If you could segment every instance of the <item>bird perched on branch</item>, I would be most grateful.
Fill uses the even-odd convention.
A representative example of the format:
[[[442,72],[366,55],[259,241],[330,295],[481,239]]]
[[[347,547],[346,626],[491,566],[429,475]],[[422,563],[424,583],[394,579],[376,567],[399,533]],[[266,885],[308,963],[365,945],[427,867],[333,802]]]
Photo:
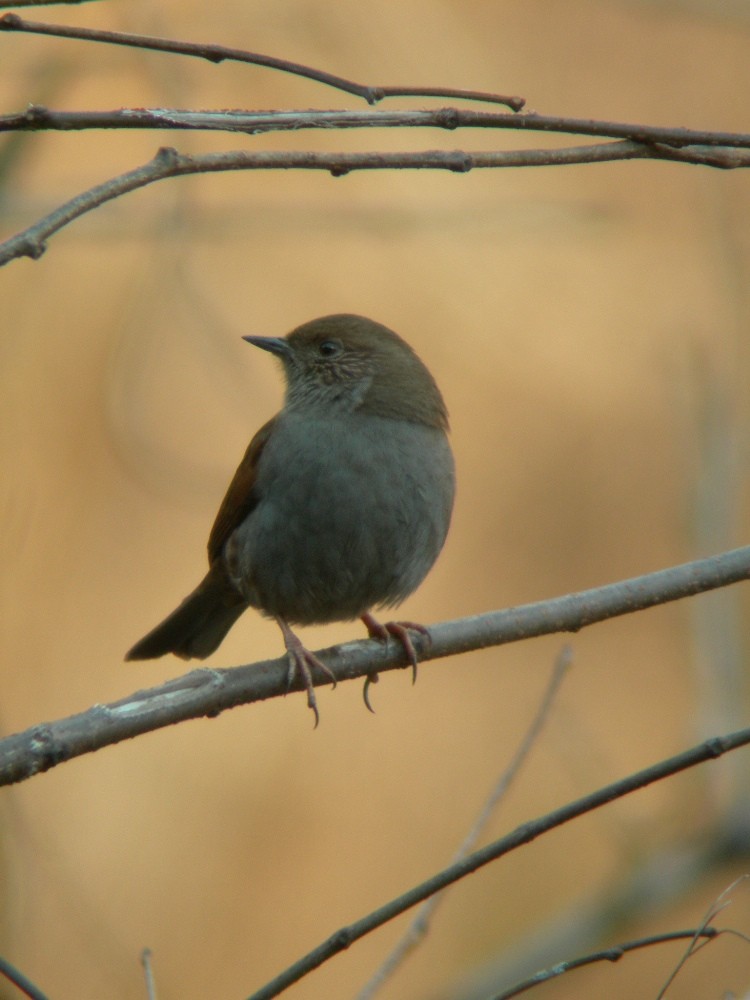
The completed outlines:
[[[183,658],[205,658],[215,651],[240,615],[252,606],[279,623],[288,655],[290,683],[298,673],[307,691],[308,704],[319,721],[311,670],[318,667],[336,684],[332,671],[304,646],[291,627],[362,618],[371,636],[386,640],[390,634],[399,639],[415,671],[417,656],[408,630],[427,631],[412,622],[377,623],[370,611],[399,604],[420,585],[441,550],[449,527],[455,488],[454,463],[447,436],[447,410],[433,377],[409,345],[387,327],[358,315],[340,314],[309,321],[282,338],[249,336],[244,340],[275,355],[281,362],[286,382],[285,406],[254,435],[218,512],[208,542],[209,571],[194,591],[164,620],[128,651],[127,660],[151,659],[171,652]]]

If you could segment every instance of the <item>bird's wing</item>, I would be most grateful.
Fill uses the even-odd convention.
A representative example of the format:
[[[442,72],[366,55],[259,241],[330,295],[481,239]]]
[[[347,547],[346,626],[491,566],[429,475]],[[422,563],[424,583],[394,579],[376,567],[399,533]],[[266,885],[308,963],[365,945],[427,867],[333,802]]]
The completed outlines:
[[[259,500],[255,486],[258,462],[271,433],[277,417],[274,417],[261,427],[252,439],[239,466],[236,471],[216,516],[208,541],[208,554],[210,565],[220,556],[224,546],[231,534],[253,510]]]

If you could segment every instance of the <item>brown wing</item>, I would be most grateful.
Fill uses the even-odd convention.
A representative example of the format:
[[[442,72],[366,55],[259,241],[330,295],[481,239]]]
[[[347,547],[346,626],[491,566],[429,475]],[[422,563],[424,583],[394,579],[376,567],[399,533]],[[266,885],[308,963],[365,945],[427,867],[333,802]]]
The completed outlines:
[[[258,501],[254,487],[257,465],[263,449],[270,436],[276,417],[273,417],[253,437],[239,466],[236,471],[216,516],[209,538],[208,547],[209,565],[220,555],[228,538],[254,508]]]

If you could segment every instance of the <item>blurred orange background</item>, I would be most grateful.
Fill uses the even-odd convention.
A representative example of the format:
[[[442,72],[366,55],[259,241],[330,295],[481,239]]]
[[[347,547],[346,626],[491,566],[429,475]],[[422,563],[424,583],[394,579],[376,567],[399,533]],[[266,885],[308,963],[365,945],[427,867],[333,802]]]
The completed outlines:
[[[280,372],[239,340],[246,333],[279,335],[314,316],[352,310],[386,323],[407,339],[433,370],[450,407],[460,487],[454,522],[442,559],[402,613],[425,624],[592,587],[740,545],[746,536],[750,190],[748,174],[636,160],[628,163],[451,174],[364,172],[338,179],[306,172],[216,174],[162,182],[103,207],[55,235],[41,261],[15,260],[2,271],[3,334],[0,346],[2,504],[2,727],[5,735],[175,677],[187,668],[177,659],[125,665],[123,653],[199,581],[211,521],[250,436],[281,403]],[[300,694],[175,727],[84,757],[3,792],[0,820],[2,892],[0,950],[55,1000],[145,997],[139,951],[151,947],[160,997],[243,998],[334,931],[447,864],[529,724],[563,639],[553,637],[424,665],[414,689],[406,672],[389,673],[372,692],[377,715],[364,711],[359,683],[319,691],[322,723],[317,732]],[[311,0],[207,4],[163,1],[45,8],[36,19],[224,44],[292,59],[370,84],[440,85],[519,94],[539,113],[734,131],[750,129],[750,18],[745,7],[704,3],[482,0],[331,5]],[[380,995],[419,1000],[477,1000],[544,965],[649,933],[696,926],[715,897],[749,867],[747,750],[612,805],[505,858],[454,889],[421,948]],[[736,588],[591,628],[573,638],[574,665],[542,737],[484,839],[706,738],[749,724],[744,674],[746,587]],[[271,70],[11,33],[0,35],[2,113],[36,103],[67,110],[152,107],[269,109],[363,107],[356,99]],[[187,151],[238,149],[497,149],[560,143],[532,133],[397,131],[259,136],[111,131],[5,135],[0,146],[0,236],[8,237],[83,190],[147,161],[162,143]],[[655,996],[685,948],[677,944],[566,976],[538,993],[550,998]],[[301,1000],[354,996],[407,925],[404,917],[339,955],[288,992]],[[669,997],[690,998],[750,989],[750,948],[723,937],[686,964]],[[282,654],[277,626],[249,611],[208,664],[230,666]],[[612,923],[597,909],[593,928],[556,945],[557,935],[639,878],[644,886]],[[740,884],[718,923],[750,933],[750,888]],[[312,649],[362,635],[347,623],[303,632]],[[388,107],[440,106],[448,101],[403,100]]]

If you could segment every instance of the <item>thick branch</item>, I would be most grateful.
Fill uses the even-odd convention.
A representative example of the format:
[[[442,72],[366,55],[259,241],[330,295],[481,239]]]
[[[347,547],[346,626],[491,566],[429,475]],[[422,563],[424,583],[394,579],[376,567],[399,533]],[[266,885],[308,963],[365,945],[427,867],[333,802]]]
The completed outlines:
[[[451,131],[462,128],[475,128],[577,135],[613,139],[628,139],[638,143],[667,145],[677,148],[696,145],[729,148],[750,148],[750,134],[649,125],[528,113],[514,114],[453,108],[392,110],[287,110],[253,111],[242,109],[201,110],[158,108],[131,108],[100,111],[53,111],[43,106],[31,104],[21,112],[0,116],[0,131],[73,131],[89,129],[173,129],[239,132],[248,134],[309,129],[339,130],[358,128],[435,128]]]
[[[0,741],[0,785],[24,780],[70,759],[139,735],[192,718],[213,717],[230,708],[284,695],[287,691],[287,665],[284,658],[227,669],[198,669],[166,683],[52,723],[39,725]],[[423,661],[554,633],[573,632],[595,623],[721,587],[750,578],[750,545],[716,556],[612,584],[548,600],[434,625],[430,630],[431,643],[415,633],[414,642]],[[318,652],[341,682],[405,666],[403,650],[394,643],[387,647],[375,641],[357,641]],[[330,682],[320,670],[312,675],[315,686]],[[301,690],[301,682],[296,678],[291,690]]]
[[[645,145],[637,142],[621,141],[568,149],[491,152],[438,151],[394,153],[235,152],[189,156],[164,146],[149,163],[111,179],[75,197],[35,224],[0,244],[0,267],[19,256],[37,259],[45,252],[47,239],[72,221],[105,203],[126,193],[163,179],[191,174],[244,170],[283,170],[294,169],[326,171],[337,177],[359,170],[390,169],[437,169],[457,173],[465,173],[473,169],[527,166],[544,166],[599,162],[644,158],[685,161],[725,169],[750,166],[750,150],[723,150],[712,147],[691,146],[678,149],[665,145]]]

